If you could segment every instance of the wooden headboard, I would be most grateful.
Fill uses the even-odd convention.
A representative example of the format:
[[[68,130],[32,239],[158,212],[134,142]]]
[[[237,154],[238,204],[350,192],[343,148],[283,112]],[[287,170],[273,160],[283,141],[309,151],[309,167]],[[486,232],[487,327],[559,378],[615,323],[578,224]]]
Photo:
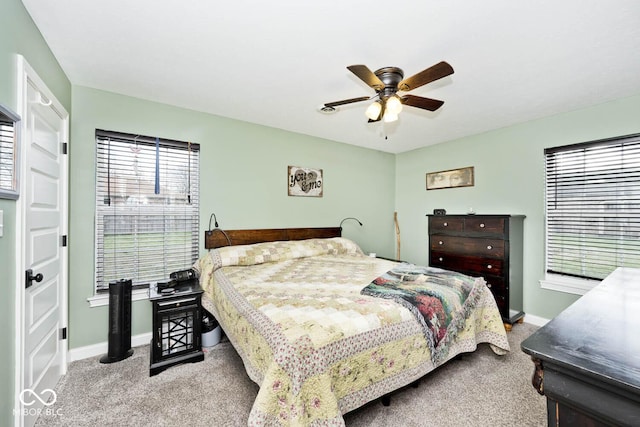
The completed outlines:
[[[272,229],[259,229],[229,230],[215,229],[205,231],[205,249],[211,249],[231,245],[242,245],[275,241],[300,240],[314,238],[329,238],[341,236],[341,227],[322,227],[320,228],[294,228]],[[230,241],[228,241],[227,235]]]

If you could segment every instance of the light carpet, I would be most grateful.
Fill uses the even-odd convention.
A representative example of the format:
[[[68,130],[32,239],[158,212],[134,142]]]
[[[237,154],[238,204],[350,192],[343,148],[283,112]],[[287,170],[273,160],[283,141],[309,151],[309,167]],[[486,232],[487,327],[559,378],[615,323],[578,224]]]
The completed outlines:
[[[107,365],[99,363],[99,357],[73,362],[56,387],[57,398],[48,415],[39,418],[35,426],[245,426],[259,387],[247,377],[240,358],[227,340],[208,350],[204,362],[176,366],[149,378],[149,346],[135,347],[134,355],[123,361]],[[529,357],[520,350],[520,342],[538,328],[525,323],[515,325],[509,335],[511,352],[502,357],[494,354],[486,344],[481,344],[476,352],[466,355],[460,360],[453,360],[422,379],[418,388],[407,387],[392,394],[390,407],[375,401],[344,416],[347,427],[382,426],[433,427],[464,426],[546,426],[546,399],[537,394],[530,383],[533,365]]]

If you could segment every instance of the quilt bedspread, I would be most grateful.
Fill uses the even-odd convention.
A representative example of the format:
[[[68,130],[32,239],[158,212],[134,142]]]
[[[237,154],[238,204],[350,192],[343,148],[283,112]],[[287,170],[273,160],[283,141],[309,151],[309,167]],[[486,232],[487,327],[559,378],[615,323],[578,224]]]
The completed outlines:
[[[483,278],[475,278],[456,272],[429,267],[418,266],[406,263],[402,263],[373,281],[361,291],[362,294],[382,298],[391,299],[409,309],[417,320],[422,325],[432,358],[435,363],[448,353],[448,343],[453,341],[459,330],[464,327],[465,321],[474,308],[486,283]]]
[[[509,348],[501,318],[494,300],[486,286],[480,287],[477,302],[445,354],[434,362],[421,325],[408,309],[390,300],[361,295],[361,289],[398,264],[365,256],[356,244],[344,238],[290,241],[221,248],[210,251],[196,263],[204,293],[203,306],[213,313],[243,360],[247,373],[260,387],[248,421],[249,425],[344,425],[342,414],[414,381],[461,352],[473,351],[480,342],[490,343],[496,354],[504,354]]]

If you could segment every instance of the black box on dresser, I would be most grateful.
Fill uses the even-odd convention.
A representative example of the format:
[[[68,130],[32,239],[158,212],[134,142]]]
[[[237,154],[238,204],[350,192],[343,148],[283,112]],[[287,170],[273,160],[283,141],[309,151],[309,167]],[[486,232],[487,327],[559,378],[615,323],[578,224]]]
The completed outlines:
[[[455,271],[476,277],[483,277],[494,296],[503,319],[508,329],[514,323],[522,320],[524,316],[523,307],[523,229],[524,215],[428,215],[429,253],[429,266]]]

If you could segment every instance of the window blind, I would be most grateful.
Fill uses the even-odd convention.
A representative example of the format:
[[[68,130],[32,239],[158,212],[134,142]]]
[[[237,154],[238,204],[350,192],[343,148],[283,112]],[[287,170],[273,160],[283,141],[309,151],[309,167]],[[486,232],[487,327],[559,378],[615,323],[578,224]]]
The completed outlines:
[[[0,113],[0,189],[14,190],[16,189],[15,180],[15,173],[14,169],[15,159],[15,145],[14,122],[5,119],[4,114]]]
[[[96,131],[96,292],[107,290],[110,281],[121,279],[132,279],[134,286],[141,287],[168,278],[170,272],[191,267],[198,257],[199,203],[199,145],[190,143],[100,130]]]
[[[547,272],[601,280],[618,267],[640,267],[640,134],[623,137],[547,149],[545,151],[546,179],[546,202]]]

